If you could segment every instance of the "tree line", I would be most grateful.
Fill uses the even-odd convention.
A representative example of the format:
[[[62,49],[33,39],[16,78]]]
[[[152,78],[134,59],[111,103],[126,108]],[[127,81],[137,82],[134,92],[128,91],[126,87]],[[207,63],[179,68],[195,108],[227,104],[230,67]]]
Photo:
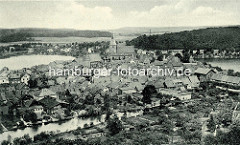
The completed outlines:
[[[148,36],[146,35],[142,35],[129,41],[126,41],[127,45],[132,45],[137,48],[147,50],[164,50],[185,49],[195,49],[195,50],[199,49],[203,49],[207,51],[213,51],[214,49],[223,50],[231,50],[240,51],[240,27],[238,26],[233,26],[231,27],[223,27],[211,28],[201,29],[189,31],[185,31],[174,33],[167,33],[160,35],[152,35]]]
[[[110,37],[113,35],[109,32],[105,31],[97,31],[83,30],[65,29],[45,29],[29,28],[27,29],[0,29],[0,42],[12,42],[21,41],[32,40],[31,37]]]

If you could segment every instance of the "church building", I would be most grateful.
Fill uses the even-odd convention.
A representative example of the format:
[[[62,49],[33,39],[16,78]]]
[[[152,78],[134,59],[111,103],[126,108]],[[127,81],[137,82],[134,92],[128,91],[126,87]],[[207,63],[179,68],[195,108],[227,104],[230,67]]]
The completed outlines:
[[[112,37],[110,43],[110,44],[109,48],[107,52],[110,59],[111,60],[124,60],[128,58],[133,58],[135,55],[135,50],[133,46],[126,46],[125,42],[119,43],[116,42],[113,36]]]

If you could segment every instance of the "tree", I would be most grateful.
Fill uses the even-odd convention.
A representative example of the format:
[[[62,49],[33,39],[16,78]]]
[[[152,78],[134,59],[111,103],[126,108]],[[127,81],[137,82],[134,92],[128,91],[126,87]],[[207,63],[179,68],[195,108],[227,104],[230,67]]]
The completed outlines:
[[[117,116],[118,115],[114,115],[114,117],[109,119],[107,123],[107,127],[110,133],[111,136],[112,134],[112,136],[119,133],[119,132],[123,130],[123,126],[122,123]]]
[[[68,96],[72,96],[69,90],[68,89],[65,91],[65,95]]]
[[[39,141],[48,140],[51,136],[52,135],[45,132],[41,132],[41,133],[35,136],[34,137],[34,141]]]
[[[142,92],[143,95],[142,102],[146,104],[151,104],[151,97],[152,95],[157,93],[155,86],[151,85],[147,85]]]
[[[230,69],[229,69],[227,73],[229,76],[234,76],[234,70]]]
[[[212,115],[211,114],[209,121],[208,119],[208,123],[207,126],[210,132],[214,132],[216,128],[216,124]]]
[[[190,50],[188,49],[184,49],[182,53],[183,55],[182,59],[180,60],[184,63],[189,63],[190,55]]]
[[[217,142],[216,138],[212,135],[207,135],[204,139],[204,143],[207,145],[212,145],[217,144]]]
[[[35,80],[30,79],[28,82],[28,86],[31,88],[36,88],[37,86],[37,82],[38,84],[37,80],[33,79]]]
[[[24,120],[28,122],[31,121],[32,123],[36,123],[37,121],[37,116],[34,112],[30,111],[26,111],[25,115],[24,116]]]
[[[13,142],[14,145],[24,145],[32,143],[32,140],[28,134],[26,135],[22,136],[24,137],[16,138],[14,139]]]
[[[5,145],[10,145],[12,143],[10,142],[5,140],[0,144]]]
[[[176,58],[177,56],[182,62],[183,57],[180,53],[175,54]]]
[[[156,53],[157,57],[157,60],[162,61],[163,61],[163,56],[162,52],[158,50]]]
[[[87,95],[85,100],[85,104],[92,105],[94,105],[94,97],[91,95]]]

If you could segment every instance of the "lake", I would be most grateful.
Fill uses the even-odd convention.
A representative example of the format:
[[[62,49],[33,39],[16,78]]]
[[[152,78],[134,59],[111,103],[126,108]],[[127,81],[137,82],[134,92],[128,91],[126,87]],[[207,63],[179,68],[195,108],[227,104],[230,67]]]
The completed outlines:
[[[65,61],[68,60],[72,60],[75,58],[71,56],[53,55],[21,55],[23,56],[19,56],[9,57],[11,58],[0,59],[0,69],[4,68],[2,67],[7,67],[11,70],[18,70],[24,68],[29,68],[33,66],[44,64],[49,64],[49,63],[57,60],[61,60]]]
[[[14,42],[4,43],[0,43],[0,46],[6,46],[18,44],[31,43],[57,43],[59,44],[68,43],[79,42],[77,43],[90,42],[94,42],[99,41],[97,42],[105,41],[109,41],[112,39],[109,37],[94,37],[90,38],[84,37],[33,37],[34,41],[24,41]],[[138,37],[136,36],[117,36],[116,35],[115,40],[120,41],[133,40],[131,39]]]
[[[240,72],[240,59],[226,59],[220,58],[222,59],[218,59],[214,58],[216,59],[198,59],[202,62],[206,62],[210,64],[215,67],[216,66],[223,68],[221,69],[226,69],[226,70],[230,69],[234,69],[232,70]]]
[[[85,123],[89,125],[92,121],[94,125],[98,124],[102,122],[105,122],[105,118],[106,116],[105,114],[101,116],[100,119],[96,118],[95,119],[87,118],[79,118],[76,116],[72,119],[62,123],[50,123],[46,125],[42,125],[37,127],[38,128],[29,127],[22,129],[18,129],[15,131],[10,131],[0,134],[0,143],[4,140],[8,140],[8,138],[11,138],[12,140],[15,138],[24,136],[25,134],[29,134],[30,137],[34,137],[36,135],[41,133],[42,132],[50,132],[52,131],[58,133],[75,130],[79,127],[83,128]],[[126,117],[131,117],[144,114],[143,113],[143,111],[139,111],[135,112],[127,112]],[[124,113],[121,113],[119,112],[115,114],[117,115],[120,120],[124,115]]]

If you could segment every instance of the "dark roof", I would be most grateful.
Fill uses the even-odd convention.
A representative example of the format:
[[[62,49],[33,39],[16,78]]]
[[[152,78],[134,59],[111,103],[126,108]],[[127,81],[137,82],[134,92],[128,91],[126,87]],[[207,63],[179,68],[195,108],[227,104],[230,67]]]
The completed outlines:
[[[44,97],[43,99],[39,100],[39,104],[40,102],[45,108],[50,109],[60,104],[62,104],[55,99],[56,98],[48,97]]]

